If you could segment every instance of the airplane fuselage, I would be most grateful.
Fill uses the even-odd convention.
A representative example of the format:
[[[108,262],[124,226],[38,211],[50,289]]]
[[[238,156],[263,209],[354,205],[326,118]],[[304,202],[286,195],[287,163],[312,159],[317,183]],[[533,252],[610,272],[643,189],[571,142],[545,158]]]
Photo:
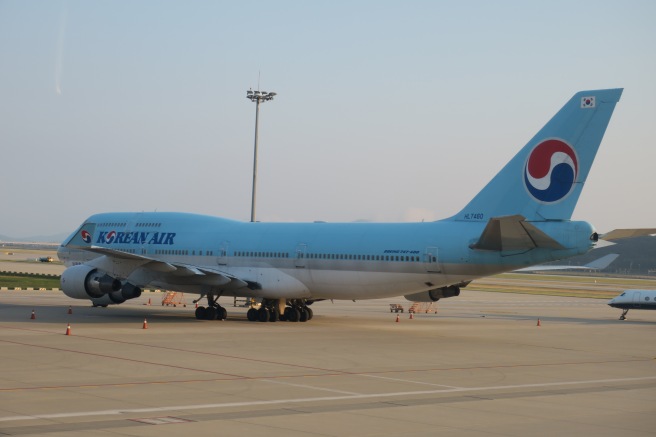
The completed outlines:
[[[468,246],[476,242],[485,226],[486,222],[449,220],[427,223],[261,223],[241,222],[207,216],[182,213],[107,213],[94,215],[86,221],[95,224],[92,245],[171,263],[210,268],[249,282],[248,288],[233,289],[201,283],[189,284],[170,275],[167,280],[138,278],[138,283],[196,293],[219,292],[223,295],[255,296],[269,298],[342,299],[366,299],[405,295],[467,282],[480,277],[587,252],[595,243],[589,239],[594,230],[585,222],[545,222],[537,225],[541,230],[554,235],[561,235],[566,249],[557,251],[539,249],[503,253],[473,249]],[[68,265],[86,263],[100,255],[61,246],[58,257]],[[135,280],[134,265],[129,263],[124,272],[120,262],[109,261],[101,265],[103,270],[119,278]]]

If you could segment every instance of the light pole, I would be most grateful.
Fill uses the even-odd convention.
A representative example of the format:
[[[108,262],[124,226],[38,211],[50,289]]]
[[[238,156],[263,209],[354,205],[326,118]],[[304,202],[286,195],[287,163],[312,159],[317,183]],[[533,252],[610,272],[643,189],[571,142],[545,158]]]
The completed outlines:
[[[255,91],[249,90],[247,93],[247,98],[256,103],[255,133],[254,144],[254,153],[253,176],[252,193],[251,214],[250,221],[255,223],[256,188],[257,176],[257,165],[258,143],[258,133],[259,107],[260,103],[272,100],[276,94],[275,92]]]

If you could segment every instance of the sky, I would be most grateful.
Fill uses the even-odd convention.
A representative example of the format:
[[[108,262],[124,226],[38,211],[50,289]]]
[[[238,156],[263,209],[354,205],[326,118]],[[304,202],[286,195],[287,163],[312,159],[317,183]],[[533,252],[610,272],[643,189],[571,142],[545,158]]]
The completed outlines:
[[[615,228],[656,226],[653,192],[656,149],[652,138],[656,119],[656,2],[650,1],[364,1],[69,1],[0,0],[0,234],[17,238],[73,232],[90,214],[111,211],[182,211],[246,220],[250,217],[255,105],[245,97],[249,88],[278,93],[276,98],[260,106],[257,215],[259,221],[428,221],[448,217],[459,211],[577,90],[625,87],[572,219],[591,221],[601,233]]]

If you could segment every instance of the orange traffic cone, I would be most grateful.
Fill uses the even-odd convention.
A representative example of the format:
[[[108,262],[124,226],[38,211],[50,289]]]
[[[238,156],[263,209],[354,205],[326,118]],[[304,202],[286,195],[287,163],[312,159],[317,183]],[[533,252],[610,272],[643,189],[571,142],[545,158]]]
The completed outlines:
[[[538,327],[541,326],[541,322],[539,318],[538,317],[537,324]]]
[[[198,308],[198,303],[196,302],[195,304],[195,308]]]
[[[397,323],[400,322],[400,317],[397,313],[396,320]]]
[[[414,319],[414,314],[412,311],[409,316],[409,319],[412,319],[410,320]]]
[[[69,322],[67,325],[67,327],[65,335],[70,336],[71,334],[71,327]]]
[[[73,313],[72,310],[72,306],[69,306],[68,313],[68,314],[72,314]]]
[[[149,297],[148,303],[149,307],[151,304],[151,300]]]
[[[35,311],[33,308],[30,319],[36,319]]]
[[[148,329],[148,324],[146,318],[144,318],[143,327],[142,329]]]

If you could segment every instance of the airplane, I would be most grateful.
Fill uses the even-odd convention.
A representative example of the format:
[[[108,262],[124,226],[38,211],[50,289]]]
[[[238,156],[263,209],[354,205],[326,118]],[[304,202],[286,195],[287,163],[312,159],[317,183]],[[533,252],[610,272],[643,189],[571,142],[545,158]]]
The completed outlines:
[[[533,272],[542,271],[565,270],[602,270],[606,268],[620,256],[617,254],[607,254],[582,266],[562,265],[539,265],[515,270],[515,272]]]
[[[586,253],[595,246],[599,236],[593,226],[586,221],[572,221],[571,217],[606,129],[623,89],[581,91],[574,95],[462,210],[451,217],[433,222],[405,223],[283,223],[245,222],[197,214],[169,212],[111,212],[92,215],[62,243],[58,250],[59,259],[68,267],[61,276],[61,289],[68,297],[89,300],[95,307],[119,304],[139,296],[143,288],[152,287],[200,295],[195,303],[206,297],[208,305],[196,308],[195,317],[200,320],[227,319],[227,310],[217,302],[222,296],[246,298],[261,303],[257,310],[253,304],[247,313],[248,320],[304,322],[313,318],[312,303],[328,299],[356,300],[404,296],[411,301],[435,301],[460,295],[461,289],[475,279]]]
[[[622,314],[618,320],[625,320],[628,312],[631,309],[656,310],[656,290],[641,290],[635,289],[633,290],[626,290],[618,296],[609,301],[608,305],[615,308],[619,308],[623,310]]]

